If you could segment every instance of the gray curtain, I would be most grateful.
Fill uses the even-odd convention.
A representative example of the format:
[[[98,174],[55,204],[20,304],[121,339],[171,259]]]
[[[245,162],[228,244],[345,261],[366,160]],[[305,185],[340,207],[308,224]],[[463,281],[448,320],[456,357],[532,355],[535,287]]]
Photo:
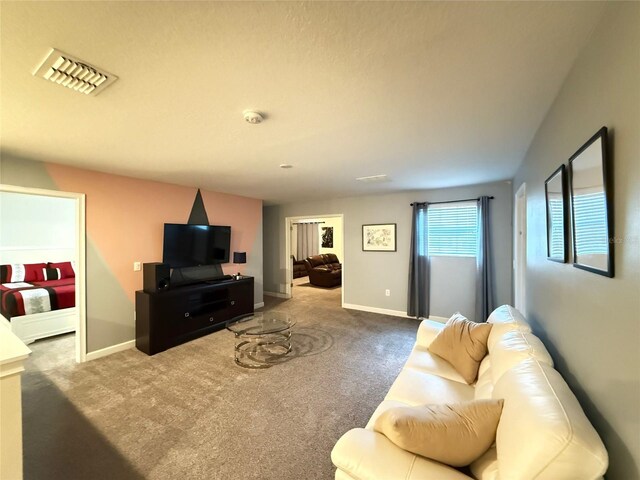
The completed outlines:
[[[319,231],[317,223],[298,223],[297,240],[297,248],[298,260],[302,260],[310,256],[319,254]]]
[[[407,315],[419,318],[427,318],[429,314],[429,263],[427,247],[427,203],[413,203],[413,212],[409,273],[408,298]]]
[[[480,322],[485,322],[494,308],[494,281],[492,271],[491,242],[490,233],[490,213],[489,208],[490,200],[488,196],[481,196],[478,200],[478,250],[476,258],[477,259],[476,298],[476,320]]]

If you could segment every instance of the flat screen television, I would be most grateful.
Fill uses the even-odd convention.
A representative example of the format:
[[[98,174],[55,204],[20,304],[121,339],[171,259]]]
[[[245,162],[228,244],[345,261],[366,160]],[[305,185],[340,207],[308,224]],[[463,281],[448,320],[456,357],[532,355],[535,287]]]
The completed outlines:
[[[195,266],[228,263],[229,259],[231,231],[231,226],[172,224],[164,224],[163,263],[169,264],[171,268],[191,267]]]

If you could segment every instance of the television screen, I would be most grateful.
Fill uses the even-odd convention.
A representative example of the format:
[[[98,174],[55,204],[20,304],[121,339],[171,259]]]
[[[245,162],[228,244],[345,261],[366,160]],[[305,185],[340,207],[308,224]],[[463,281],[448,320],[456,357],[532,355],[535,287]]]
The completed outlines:
[[[164,224],[163,263],[167,263],[173,268],[226,263],[229,261],[231,226],[190,225],[180,224]]]

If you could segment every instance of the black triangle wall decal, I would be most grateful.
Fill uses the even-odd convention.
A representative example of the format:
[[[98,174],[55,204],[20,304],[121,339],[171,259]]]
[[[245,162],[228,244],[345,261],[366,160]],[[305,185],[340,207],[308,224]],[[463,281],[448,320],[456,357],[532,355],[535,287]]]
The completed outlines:
[[[203,201],[200,189],[198,189],[192,208],[191,212],[189,217],[188,224],[197,225],[209,225],[209,221]]]

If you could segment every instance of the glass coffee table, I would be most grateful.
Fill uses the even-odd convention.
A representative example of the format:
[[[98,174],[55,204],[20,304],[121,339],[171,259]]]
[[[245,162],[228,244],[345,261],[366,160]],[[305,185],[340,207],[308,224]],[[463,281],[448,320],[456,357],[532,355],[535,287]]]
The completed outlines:
[[[283,356],[287,355],[291,350],[291,328],[296,324],[288,313],[276,311],[270,312],[261,312],[235,317],[226,323],[226,328],[235,335],[235,362],[239,365],[246,368],[268,368],[282,360]]]

